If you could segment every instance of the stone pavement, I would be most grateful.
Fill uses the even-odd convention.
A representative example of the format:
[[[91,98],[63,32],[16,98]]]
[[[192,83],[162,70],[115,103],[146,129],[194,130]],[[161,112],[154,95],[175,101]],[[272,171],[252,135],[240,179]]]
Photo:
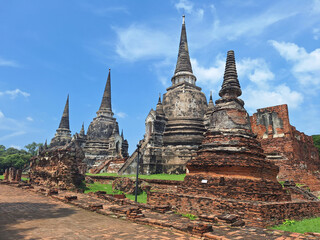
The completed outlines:
[[[78,208],[61,202],[48,197],[42,196],[32,192],[3,184],[0,184],[0,240],[21,239],[114,239],[199,239],[186,234],[139,224],[119,219],[116,219]]]
[[[151,209],[142,209],[142,212],[131,212],[132,209],[140,209],[130,201],[129,205],[119,202],[120,206],[113,200],[94,194],[88,194],[78,193],[60,190],[50,196],[44,196],[51,191],[41,186],[26,187],[25,189],[17,188],[17,184],[5,185],[5,183],[0,181],[0,240],[3,239],[199,239],[201,238],[207,240],[211,239],[220,240],[236,239],[251,240],[267,240],[320,239],[320,234],[314,233],[303,234],[280,231],[254,227],[232,227],[215,223],[210,223],[200,220],[192,221],[189,219],[170,212],[164,213],[155,212]],[[134,217],[136,213],[142,215],[138,217]],[[67,197],[71,197],[75,199],[67,200]],[[67,201],[69,204],[62,203]],[[161,227],[161,229],[153,227]]]

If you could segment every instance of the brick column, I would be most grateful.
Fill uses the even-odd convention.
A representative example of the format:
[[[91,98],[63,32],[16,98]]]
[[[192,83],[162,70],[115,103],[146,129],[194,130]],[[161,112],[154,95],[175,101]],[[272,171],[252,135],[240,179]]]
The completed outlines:
[[[9,169],[5,169],[4,176],[4,181],[8,181],[8,179]]]
[[[21,181],[22,171],[23,170],[20,169],[16,170],[16,172],[15,181],[20,182]]]

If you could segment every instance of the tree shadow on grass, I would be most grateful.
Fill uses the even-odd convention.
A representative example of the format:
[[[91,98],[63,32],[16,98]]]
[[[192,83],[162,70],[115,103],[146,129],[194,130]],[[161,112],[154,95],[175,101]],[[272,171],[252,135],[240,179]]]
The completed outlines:
[[[28,221],[43,219],[43,220],[48,219],[60,218],[68,216],[73,214],[77,211],[71,208],[61,208],[58,204],[44,203],[20,202],[9,202],[11,203],[2,202],[0,205],[0,239],[4,239],[8,240],[13,239],[23,239],[25,234],[23,233],[25,232],[41,228],[41,226],[34,227],[30,228],[18,228],[14,226],[14,225]],[[36,238],[27,238],[30,239],[43,239],[39,236]]]

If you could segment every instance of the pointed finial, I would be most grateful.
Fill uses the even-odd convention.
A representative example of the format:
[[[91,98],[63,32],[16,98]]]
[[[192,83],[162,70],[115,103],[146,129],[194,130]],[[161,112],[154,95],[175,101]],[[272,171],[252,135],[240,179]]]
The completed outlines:
[[[106,110],[106,109],[111,111],[112,110],[111,107],[111,70],[109,67],[109,71],[107,80],[103,96],[99,110]]]
[[[230,50],[227,54],[227,57],[225,69],[224,78],[221,90],[220,89],[219,96],[221,97],[226,96],[224,97],[232,98],[240,96],[242,93],[238,79],[234,54],[234,50]]]
[[[210,91],[210,98],[208,104],[207,112],[211,112],[214,108],[214,104],[212,98],[212,91]]]
[[[80,136],[84,136],[85,134],[84,128],[84,124],[83,122],[82,127],[79,133]]]
[[[70,130],[69,129],[69,95],[68,93],[67,99],[63,113],[59,126],[59,128],[62,128]]]
[[[122,128],[121,135],[122,139],[124,139],[123,129]]]
[[[163,106],[161,100],[161,93],[159,93],[159,99],[157,104],[156,109],[157,114],[162,115],[164,115]]]
[[[180,72],[184,72],[193,73],[191,63],[189,54],[188,49],[187,37],[185,23],[185,17],[183,14],[183,22],[181,32],[179,48],[178,57],[176,66],[175,73],[176,74]]]
[[[44,145],[44,149],[45,149],[49,148],[47,146],[47,140],[46,138]]]

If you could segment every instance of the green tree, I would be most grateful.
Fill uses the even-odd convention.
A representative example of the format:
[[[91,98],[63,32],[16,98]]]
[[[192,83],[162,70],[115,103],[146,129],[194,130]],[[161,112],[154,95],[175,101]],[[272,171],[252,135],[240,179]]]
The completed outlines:
[[[314,144],[318,149],[320,155],[320,135],[313,135],[312,137],[313,137]]]
[[[35,156],[37,153],[39,147],[44,145],[41,143],[32,142],[32,143],[25,146],[25,147],[28,151],[28,153],[29,153],[33,156]]]
[[[0,156],[4,155],[6,151],[6,147],[4,145],[0,145]]]
[[[6,149],[6,147],[2,145],[0,145],[0,174],[4,172],[4,170],[8,168],[13,167],[17,169],[22,169],[26,167],[29,163],[29,161],[32,156],[32,154],[23,149],[20,150],[12,147]]]

